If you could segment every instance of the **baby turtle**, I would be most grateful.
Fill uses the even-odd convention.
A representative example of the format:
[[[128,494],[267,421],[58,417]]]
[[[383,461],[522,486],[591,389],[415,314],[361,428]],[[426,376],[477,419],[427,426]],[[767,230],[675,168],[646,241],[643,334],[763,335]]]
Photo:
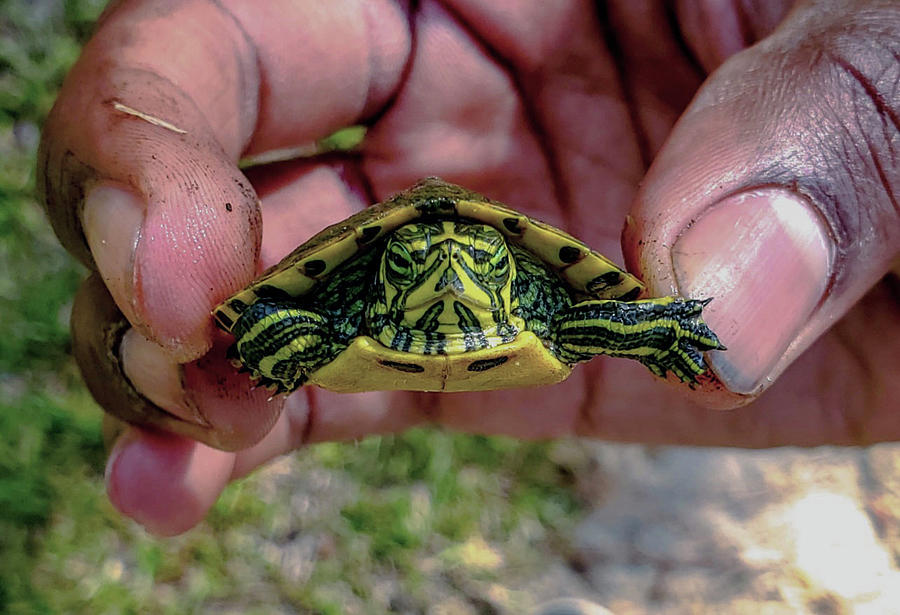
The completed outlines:
[[[232,356],[264,385],[286,393],[309,383],[340,392],[379,390],[466,391],[541,385],[564,381],[575,364],[602,354],[638,360],[661,378],[669,371],[691,385],[706,369],[700,352],[725,349],[700,317],[706,301],[670,297],[638,300],[643,287],[640,281],[566,233],[470,191],[430,177],[390,199],[323,230],[214,311],[217,324],[236,338]]]

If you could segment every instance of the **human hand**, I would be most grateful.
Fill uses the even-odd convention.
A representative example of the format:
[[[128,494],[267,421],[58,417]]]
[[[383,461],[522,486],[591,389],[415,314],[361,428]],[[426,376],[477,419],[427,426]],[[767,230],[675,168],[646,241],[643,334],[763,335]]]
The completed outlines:
[[[900,394],[896,262],[900,232],[896,149],[900,135],[898,8],[891,2],[804,3],[782,21],[790,2],[771,2],[756,16],[699,2],[668,11],[661,3],[610,2],[602,15],[590,3],[422,2],[412,14],[390,2],[186,2],[121,2],[108,11],[66,83],[44,132],[38,178],[56,229],[66,247],[100,272],[104,283],[87,282],[73,310],[73,340],[88,383],[106,408],[236,452],[225,452],[172,433],[130,427],[119,439],[108,465],[109,495],[118,508],[157,533],[175,534],[197,524],[227,482],[304,443],[394,431],[427,421],[469,431],[531,437],[580,435],[641,442],[752,446],[866,442],[900,438],[895,401]],[[723,386],[690,392],[658,382],[638,364],[603,358],[579,367],[564,384],[542,389],[444,395],[377,393],[348,396],[310,388],[270,402],[224,361],[228,340],[213,330],[209,310],[316,231],[426,175],[440,175],[567,230],[615,259],[625,218],[624,261],[659,295],[713,296],[704,317],[730,350],[710,357]],[[360,153],[281,163],[248,172],[263,208],[236,164],[240,156],[308,143],[356,122],[370,126]],[[106,286],[133,329],[115,329],[116,311],[103,303]],[[747,408],[725,412],[708,409],[744,405],[779,377],[777,384]],[[718,67],[688,108],[705,76]]]

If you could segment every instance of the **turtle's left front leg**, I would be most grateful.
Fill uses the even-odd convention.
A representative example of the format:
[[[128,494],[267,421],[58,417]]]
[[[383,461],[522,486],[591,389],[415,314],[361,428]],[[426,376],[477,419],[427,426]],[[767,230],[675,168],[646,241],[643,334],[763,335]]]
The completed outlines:
[[[568,307],[558,314],[553,321],[552,332],[556,351],[560,359],[570,364],[590,359],[601,354],[638,360],[658,376],[665,377],[666,371],[672,371],[682,382],[695,383],[696,377],[707,371],[700,352],[725,349],[716,336],[700,318],[702,309],[710,301],[686,300],[674,296],[636,301],[596,300],[584,301]]]
[[[237,340],[229,350],[229,356],[237,360],[263,386],[273,388],[276,393],[292,392],[304,384],[312,371],[331,360],[347,346],[337,340],[328,315],[312,308],[308,309],[291,300],[261,298],[246,309],[234,325],[232,332]]]

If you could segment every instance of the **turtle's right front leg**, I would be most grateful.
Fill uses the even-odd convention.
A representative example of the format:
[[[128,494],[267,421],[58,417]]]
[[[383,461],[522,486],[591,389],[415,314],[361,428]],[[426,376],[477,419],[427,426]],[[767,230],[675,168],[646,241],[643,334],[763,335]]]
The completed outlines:
[[[688,300],[675,297],[664,297],[637,301],[588,300],[570,306],[561,311],[553,321],[552,332],[555,349],[561,360],[570,363],[588,360],[600,354],[637,359],[658,376],[665,377],[666,371],[672,371],[682,382],[695,383],[696,377],[707,371],[700,352],[711,350],[725,350],[718,338],[700,318],[702,309],[708,301]]]
[[[299,307],[296,303],[282,300],[260,299],[247,308],[234,325],[232,332],[237,339],[232,352],[252,376],[260,379],[261,386],[276,387],[278,393],[294,391],[305,383],[311,372],[332,359],[344,348],[337,344],[327,316],[316,311]]]

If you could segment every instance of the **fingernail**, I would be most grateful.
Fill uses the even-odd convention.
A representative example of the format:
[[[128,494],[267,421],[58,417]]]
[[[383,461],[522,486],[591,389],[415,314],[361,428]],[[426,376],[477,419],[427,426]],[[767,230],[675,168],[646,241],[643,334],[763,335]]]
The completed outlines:
[[[686,297],[701,299],[710,297],[714,299],[704,311],[704,319],[726,347],[728,351],[713,351],[708,357],[710,367],[731,391],[747,394],[759,391],[787,365],[790,358],[786,354],[795,338],[820,303],[829,281],[833,259],[833,244],[823,222],[811,204],[801,196],[779,189],[760,189],[732,196],[715,205],[681,235],[672,248],[673,265],[680,293]]]
[[[86,239],[101,276],[119,308],[131,323],[139,323],[133,305],[134,255],[144,217],[144,204],[134,193],[114,184],[102,183],[90,189],[86,196],[82,216],[82,224]]]
[[[125,374],[138,391],[159,407],[184,420],[204,427],[209,425],[195,404],[191,402],[185,394],[182,376],[182,366],[177,362],[157,344],[144,337],[135,329],[129,329],[123,337],[119,350]]]

